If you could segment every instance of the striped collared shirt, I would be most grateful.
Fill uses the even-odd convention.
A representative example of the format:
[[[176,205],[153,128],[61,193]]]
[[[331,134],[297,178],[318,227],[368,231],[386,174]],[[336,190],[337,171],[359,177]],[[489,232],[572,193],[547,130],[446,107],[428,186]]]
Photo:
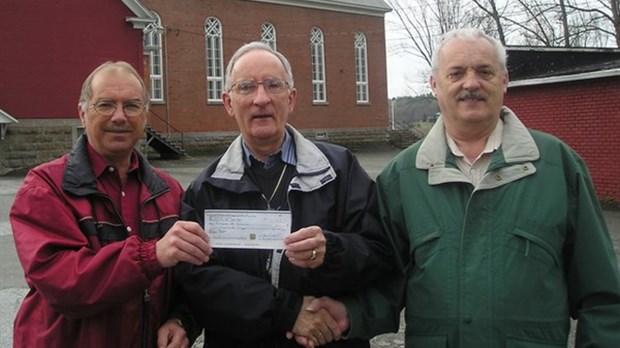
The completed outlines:
[[[280,159],[285,163],[295,166],[297,162],[296,158],[295,149],[294,143],[292,137],[287,130],[285,133],[285,139],[280,151],[268,156],[268,157],[264,164],[265,168],[269,168],[278,163],[277,158],[280,153]],[[244,158],[247,166],[251,166],[252,164],[251,158],[254,157],[254,159],[258,161],[254,155],[251,152],[244,141],[242,142],[244,154]]]

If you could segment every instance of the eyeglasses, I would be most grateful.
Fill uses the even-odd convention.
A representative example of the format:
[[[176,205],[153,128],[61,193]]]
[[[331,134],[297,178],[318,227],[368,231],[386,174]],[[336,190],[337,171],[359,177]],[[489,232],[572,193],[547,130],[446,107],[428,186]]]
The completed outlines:
[[[244,80],[234,83],[229,90],[241,95],[252,95],[257,92],[258,86],[262,84],[264,89],[267,94],[280,94],[287,90],[289,86],[289,83],[283,80],[273,78],[275,79],[266,79],[261,82],[257,82],[253,80]]]
[[[102,101],[97,103],[92,106],[95,111],[102,116],[111,117],[118,108],[118,104],[111,102],[106,101]],[[124,113],[126,117],[134,117],[142,114],[145,108],[143,104],[138,102],[128,102],[122,104],[122,108]]]

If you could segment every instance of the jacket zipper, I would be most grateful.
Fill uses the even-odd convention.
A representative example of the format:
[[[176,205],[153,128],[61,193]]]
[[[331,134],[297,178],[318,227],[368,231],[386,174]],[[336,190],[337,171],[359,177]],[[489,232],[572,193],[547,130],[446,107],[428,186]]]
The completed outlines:
[[[149,326],[150,304],[151,297],[148,288],[145,288],[143,298],[142,323],[142,348],[148,348],[149,338]],[[144,208],[149,202],[154,200],[161,195],[170,190],[167,189],[155,194],[151,194],[148,198],[144,200],[140,206],[139,211],[141,230],[141,234],[143,230],[143,220],[142,213]]]
[[[142,348],[148,348],[148,335],[149,317],[150,299],[150,295],[148,289],[145,289],[144,292],[143,299],[142,322]]]
[[[147,287],[144,291],[143,299],[142,320],[142,337],[141,348],[148,348],[148,332],[149,326],[150,304],[150,294]],[[142,212],[147,203],[155,199],[161,195],[169,191],[169,189],[166,189],[155,194],[151,194],[145,201],[141,203],[139,210],[141,229],[143,224],[142,217]],[[114,209],[115,213],[120,219],[123,223],[124,226],[126,226],[125,220],[110,197],[106,194],[98,193],[98,195],[109,201]]]
[[[460,235],[460,242],[458,260],[458,265],[459,269],[462,267],[463,263],[464,243],[465,235],[469,221],[469,215],[470,205],[473,199],[474,193],[475,195],[477,191],[475,187],[470,193],[465,207],[463,219],[464,219]],[[462,302],[462,275],[459,274],[457,277],[457,288],[458,290],[456,302],[457,302],[457,322],[459,335],[458,342],[462,342],[462,332],[461,328],[463,325],[463,317],[465,313],[463,313]]]

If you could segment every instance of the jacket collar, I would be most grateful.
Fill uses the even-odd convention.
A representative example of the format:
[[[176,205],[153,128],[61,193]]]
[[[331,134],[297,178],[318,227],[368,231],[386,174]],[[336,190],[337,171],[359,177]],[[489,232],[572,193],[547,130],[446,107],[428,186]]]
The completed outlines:
[[[274,161],[277,163],[281,161],[290,165],[295,166],[296,164],[295,148],[293,142],[292,137],[289,132],[285,131],[285,138],[282,146],[279,150],[279,156],[279,160],[274,160],[274,157],[278,157],[276,154],[269,155],[264,163],[265,167],[267,168],[269,163]],[[247,166],[252,166],[252,158],[256,159],[247,145],[244,140],[242,142],[242,146],[244,153],[244,159]]]
[[[63,175],[62,186],[63,190],[79,196],[83,196],[99,192],[96,178],[91,167],[87,147],[87,135],[83,134],[77,141],[72,150],[69,154]],[[153,195],[169,190],[168,184],[154,172],[151,166],[140,152],[133,150],[137,157],[140,175],[149,192]]]
[[[297,161],[296,167],[297,173],[301,176],[310,175],[327,172],[332,173],[332,179],[336,177],[335,172],[325,155],[316,147],[316,145],[307,139],[293,127],[287,124],[286,129],[292,136],[294,144]],[[244,163],[242,143],[242,137],[240,134],[231,144],[220,160],[212,176],[213,178],[233,180],[240,180],[244,173]]]
[[[495,156],[503,156],[503,162],[510,164],[536,160],[540,157],[538,148],[528,130],[512,111],[506,107],[501,107],[500,116],[504,123],[504,127],[502,135],[502,143],[500,149]],[[446,161],[449,151],[445,134],[445,128],[441,115],[422,142],[416,158],[416,168],[421,169],[442,168],[446,167]],[[493,162],[496,162],[495,157]]]

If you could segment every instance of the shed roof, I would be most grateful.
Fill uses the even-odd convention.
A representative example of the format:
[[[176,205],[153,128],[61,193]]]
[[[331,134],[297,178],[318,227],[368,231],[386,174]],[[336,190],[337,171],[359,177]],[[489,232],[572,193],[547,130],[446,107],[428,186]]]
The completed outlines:
[[[606,48],[562,48],[515,46],[507,46],[508,59],[507,63],[511,84],[521,84],[525,81],[538,81],[543,82],[552,80],[577,78],[582,79],[600,77],[611,74],[620,76],[620,49]]]

